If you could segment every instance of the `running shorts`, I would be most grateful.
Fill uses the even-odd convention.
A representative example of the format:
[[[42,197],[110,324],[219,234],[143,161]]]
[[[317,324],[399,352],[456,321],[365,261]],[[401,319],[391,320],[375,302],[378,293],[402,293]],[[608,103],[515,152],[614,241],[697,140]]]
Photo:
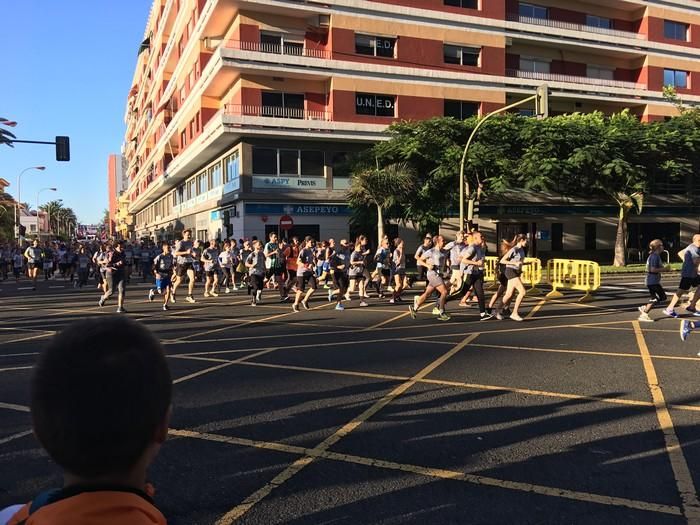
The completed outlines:
[[[431,270],[427,272],[428,285],[435,288],[439,286],[444,286],[444,281],[442,277],[437,273]]]
[[[160,278],[157,278],[155,283],[158,290],[164,290],[171,286],[172,282],[170,276],[164,276]]]
[[[700,276],[690,278],[686,277],[682,277],[680,283],[678,287],[680,290],[687,291],[691,289],[689,288],[694,288],[700,286]]]
[[[342,291],[346,290],[349,286],[349,282],[348,275],[344,271],[340,270],[333,271],[333,278],[334,286]]]
[[[28,269],[30,270],[37,269],[39,268],[39,264],[34,262],[29,262],[28,265]]]
[[[305,272],[304,275],[297,275],[297,290],[304,292],[307,284],[313,289],[317,289],[317,284],[316,277],[313,272]]]
[[[181,263],[177,265],[176,274],[178,277],[182,277],[186,276],[188,270],[193,270],[194,272],[194,268],[193,263],[189,262],[187,263]]]
[[[521,270],[518,270],[511,268],[506,267],[505,272],[505,277],[509,280],[516,278],[519,278],[522,272]]]

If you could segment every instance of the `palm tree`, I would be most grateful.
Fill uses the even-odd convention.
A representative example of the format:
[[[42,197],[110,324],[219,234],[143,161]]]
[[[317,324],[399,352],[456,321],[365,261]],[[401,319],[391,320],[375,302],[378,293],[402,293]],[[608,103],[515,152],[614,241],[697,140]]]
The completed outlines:
[[[614,258],[614,266],[626,266],[627,244],[628,216],[633,210],[638,215],[642,213],[644,196],[642,192],[638,191],[630,194],[619,192],[613,196],[619,207],[618,225],[617,227]]]
[[[364,167],[352,175],[347,197],[352,206],[376,206],[377,212],[377,227],[378,241],[380,242],[384,235],[384,211],[400,203],[413,191],[415,180],[415,174],[411,166],[404,162],[392,164],[380,169],[377,159],[375,168]]]
[[[39,207],[40,210],[45,212],[49,215],[50,224],[49,226],[51,231],[58,232],[58,222],[60,215],[60,211],[64,208],[62,200],[54,200],[45,203]]]

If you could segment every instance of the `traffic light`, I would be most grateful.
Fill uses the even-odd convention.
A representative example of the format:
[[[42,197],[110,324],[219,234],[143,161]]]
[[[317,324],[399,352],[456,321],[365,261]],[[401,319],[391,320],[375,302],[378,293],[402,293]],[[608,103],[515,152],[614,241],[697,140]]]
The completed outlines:
[[[546,118],[549,116],[548,103],[548,84],[541,84],[537,89],[536,94],[535,105],[536,113],[537,117],[542,118]]]
[[[56,161],[70,161],[70,144],[68,136],[56,136],[55,140],[56,152]]]

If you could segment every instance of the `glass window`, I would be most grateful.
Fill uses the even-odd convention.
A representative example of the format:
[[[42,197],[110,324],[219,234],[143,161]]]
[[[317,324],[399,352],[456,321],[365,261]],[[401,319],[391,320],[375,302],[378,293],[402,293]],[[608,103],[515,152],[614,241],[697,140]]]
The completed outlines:
[[[208,175],[206,172],[201,174],[197,176],[198,195],[205,194],[209,188],[209,184]]]
[[[262,91],[262,116],[280,117],[287,118],[303,118],[304,114],[304,94],[284,93],[266,91]]]
[[[478,9],[478,0],[444,0],[444,5],[459,7],[473,9]]]
[[[445,63],[472,66],[479,66],[479,60],[481,49],[479,48],[465,47],[446,44],[444,46],[444,59]]]
[[[368,55],[373,56],[375,51],[374,50],[374,41],[373,37],[367,35],[357,34],[355,36],[355,52],[358,54]]]
[[[679,70],[664,69],[664,86],[671,86],[679,88],[688,88],[688,72]]]
[[[664,22],[664,34],[665,38],[677,40],[687,41],[688,29],[688,25],[682,23],[666,20]]]
[[[277,167],[277,150],[268,148],[253,148],[253,164],[252,168],[254,174],[273,175],[277,175],[278,172]]]
[[[225,163],[226,168],[225,179],[226,183],[230,182],[239,178],[240,175],[239,170],[239,156],[238,152],[233,153],[233,154],[226,158]]]
[[[350,170],[351,166],[349,160],[349,156],[347,152],[333,152],[331,163],[333,171],[333,178],[346,178],[350,177]]]
[[[299,175],[299,150],[279,150],[279,159],[280,175]]]
[[[386,57],[391,58],[395,57],[396,38],[355,34],[355,47],[356,53],[365,55]]]
[[[519,15],[525,17],[541,19],[548,19],[548,12],[546,7],[539,6],[534,4],[520,3],[519,6]]]
[[[549,73],[550,69],[550,65],[548,61],[541,60],[534,58],[524,58],[520,57],[520,70],[535,73]]]
[[[444,100],[444,116],[462,120],[478,114],[480,105],[478,102],[474,102],[450,100]]]
[[[221,186],[222,182],[222,173],[221,164],[216,164],[218,165],[213,166],[211,170],[211,177],[210,186],[212,189]]]
[[[356,114],[395,117],[395,97],[388,95],[378,95],[362,93],[356,93]]]
[[[586,15],[586,25],[592,27],[607,29],[612,29],[612,22],[610,19],[593,15]]]
[[[301,176],[324,176],[324,155],[322,151],[309,151],[301,150]]]

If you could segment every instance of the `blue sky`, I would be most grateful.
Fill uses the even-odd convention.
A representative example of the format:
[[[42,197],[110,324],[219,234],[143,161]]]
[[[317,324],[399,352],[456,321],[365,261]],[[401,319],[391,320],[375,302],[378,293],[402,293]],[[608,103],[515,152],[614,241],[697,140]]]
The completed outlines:
[[[41,202],[59,198],[74,209],[81,223],[95,223],[101,220],[107,201],[107,161],[109,153],[118,153],[123,140],[125,104],[135,66],[138,47],[142,39],[152,0],[15,0],[2,2],[2,44],[0,54],[0,116],[17,121],[18,125],[13,130],[18,139],[53,140],[56,135],[68,135],[71,140],[71,162],[56,162],[54,146],[17,144],[14,149],[3,146],[0,150],[0,176],[12,183],[7,191],[16,197],[16,183],[19,172],[28,166],[45,165],[47,170],[26,172],[22,177],[21,200],[35,207],[38,189],[56,186],[58,192],[41,192]]]

